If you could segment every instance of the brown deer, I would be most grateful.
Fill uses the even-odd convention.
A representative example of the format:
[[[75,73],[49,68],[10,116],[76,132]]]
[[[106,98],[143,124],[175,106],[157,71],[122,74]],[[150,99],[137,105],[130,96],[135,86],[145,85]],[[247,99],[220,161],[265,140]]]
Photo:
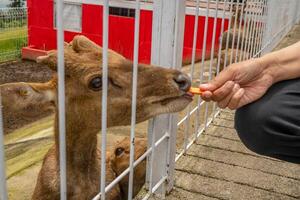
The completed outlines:
[[[55,106],[54,104],[56,97],[55,93],[56,89],[56,76],[52,80],[46,83],[28,83],[22,82],[12,83],[8,83],[0,85],[0,89],[3,109],[2,109],[4,118],[4,132],[6,133],[10,132],[7,130],[12,129],[10,121],[13,119],[22,119],[30,121],[43,113],[54,110]]]
[[[100,47],[85,37],[83,36],[76,36],[71,43],[65,45],[65,63],[66,113],[66,134],[67,168],[67,195],[68,199],[75,200],[91,199],[99,192],[100,184],[100,150],[97,146],[97,134],[101,129],[101,102],[102,80],[102,51]],[[187,92],[191,84],[189,78],[184,74],[176,70],[163,68],[140,64],[138,68],[137,105],[137,124],[159,114],[173,112],[177,112],[185,108],[192,100],[191,96]],[[129,125],[131,116],[131,95],[132,63],[113,51],[109,51],[109,71],[107,123],[108,127],[123,125]],[[58,146],[59,145],[58,134],[58,115],[56,111],[55,124],[55,144],[49,151],[45,157],[43,163],[32,199],[35,200],[52,200],[59,199],[60,195],[60,176]],[[39,57],[37,61],[46,64],[55,71],[57,63],[57,55],[56,51],[52,51],[46,56]],[[118,190],[116,188],[107,194],[107,199],[120,199]],[[108,184],[114,177],[109,176],[105,178]]]
[[[112,155],[110,156],[112,169],[116,175],[117,176],[118,176],[129,167],[130,149],[130,139],[127,137],[121,141],[116,144]],[[135,197],[141,189],[145,183],[146,169],[146,159],[145,159],[140,163],[138,164],[134,170],[133,189],[133,197]],[[147,139],[137,138],[135,140],[135,160],[142,156],[146,151],[147,149]],[[129,175],[127,175],[121,180],[119,184],[122,200],[127,200],[128,198],[128,188],[129,184],[128,179]]]

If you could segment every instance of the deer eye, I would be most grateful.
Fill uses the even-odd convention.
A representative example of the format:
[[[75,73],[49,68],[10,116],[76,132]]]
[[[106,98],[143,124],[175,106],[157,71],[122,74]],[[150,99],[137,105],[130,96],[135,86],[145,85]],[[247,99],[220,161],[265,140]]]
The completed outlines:
[[[96,77],[92,79],[89,83],[89,88],[93,90],[94,91],[98,91],[102,89],[102,77]]]
[[[20,95],[23,96],[27,96],[29,94],[28,90],[23,90],[23,89],[19,91]]]
[[[118,156],[119,156],[126,150],[124,148],[120,147],[118,147],[115,151],[115,155]]]

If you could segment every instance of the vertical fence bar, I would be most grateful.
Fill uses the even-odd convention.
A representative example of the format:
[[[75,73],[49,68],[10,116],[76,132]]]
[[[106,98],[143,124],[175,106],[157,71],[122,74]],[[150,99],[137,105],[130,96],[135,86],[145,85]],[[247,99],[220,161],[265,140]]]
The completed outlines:
[[[255,10],[254,8],[255,12],[256,10],[254,20],[252,33],[251,38],[251,43],[250,41],[251,46],[250,51],[250,55],[249,53],[250,58],[252,58],[254,53],[253,50],[254,50],[255,42],[256,38],[255,38],[257,31],[257,26],[258,22],[257,22],[258,20],[257,19],[259,14],[258,9],[257,10],[260,0],[258,0],[255,4]]]
[[[147,132],[148,134],[148,145],[147,143],[148,148],[152,147],[153,150],[150,156],[147,157],[147,161],[146,180],[146,187],[150,186],[149,187],[150,191],[152,191],[153,179],[153,167],[154,167],[153,163],[155,151],[154,150],[154,146],[156,138],[155,139],[155,134],[154,125],[157,123],[155,118],[149,120],[148,128]],[[156,34],[158,35],[153,34],[153,30],[152,33],[152,42],[155,38],[156,43],[153,44],[153,47],[155,44],[158,48],[160,46],[161,40],[160,33],[157,32],[160,31],[160,25],[162,22],[160,15],[163,11],[162,12],[163,5],[163,1],[154,1],[153,4],[153,10],[157,13],[153,12],[153,21],[152,28],[156,30]],[[151,63],[154,64],[159,64],[160,60],[160,54],[152,54],[155,52],[151,52]]]
[[[0,199],[2,200],[6,200],[8,199],[7,190],[6,180],[5,165],[5,159],[4,142],[4,137],[3,122],[2,105],[1,94],[1,90],[0,93]]]
[[[231,65],[233,60],[233,53],[234,55],[233,50],[235,49],[235,41],[236,43],[235,39],[236,37],[237,21],[239,13],[239,7],[240,3],[237,1],[235,4],[236,8],[235,13],[234,25],[233,32],[233,36],[231,50],[233,52],[231,52],[229,64]],[[238,49],[238,45],[236,48],[237,49]]]
[[[242,56],[242,60],[248,59],[246,58],[247,54],[247,50],[250,42],[249,41],[251,25],[253,20],[252,19],[253,14],[252,11],[252,5],[253,1],[247,1],[248,3],[247,7],[248,11],[247,15],[248,21],[248,26],[247,24],[245,39],[244,37],[245,43],[244,48],[242,54],[243,54]]]
[[[196,3],[195,17],[194,26],[193,40],[192,53],[191,69],[190,72],[192,82],[193,82],[194,72],[195,63],[196,49],[197,44],[198,32],[199,6],[200,0],[197,0]],[[189,127],[190,119],[191,105],[189,105],[187,111],[187,116],[185,125],[184,140],[184,154],[186,153],[188,142]],[[195,131],[195,134],[197,134],[197,131]],[[199,108],[200,107],[196,108],[199,109]]]
[[[251,55],[250,55],[251,53],[250,52],[252,44],[251,42],[253,38],[253,33],[254,29],[255,19],[256,14],[255,13],[255,8],[254,10],[257,0],[254,0],[252,3],[251,10],[252,8],[251,17],[251,22],[249,34],[249,37],[247,38],[248,42],[247,48],[245,52],[246,53],[248,54],[244,56],[246,57],[244,58],[249,59]]]
[[[212,68],[214,60],[215,47],[216,33],[217,24],[218,10],[219,0],[216,0],[216,6],[214,20],[213,28],[212,43],[210,59],[209,74],[208,80],[210,81],[212,78]],[[208,123],[208,109],[209,103],[206,103],[205,110],[205,125],[204,123],[205,130],[206,130]]]
[[[101,175],[100,179],[101,183],[100,187],[101,195],[101,200],[105,200],[106,174],[106,157],[107,127],[107,104],[108,82],[108,35],[109,13],[109,0],[104,0],[103,3],[103,55],[102,62],[103,60],[102,67],[102,101],[101,126],[102,130],[101,132],[102,136],[101,149]]]
[[[67,200],[67,188],[66,165],[66,140],[65,117],[65,81],[64,58],[64,34],[63,11],[63,0],[58,0],[56,4],[57,8],[57,43],[58,51],[57,49],[58,65],[58,102],[59,110],[58,108],[59,116],[59,152],[60,172],[60,200]]]
[[[268,7],[268,1],[266,0],[264,2],[263,17],[262,32],[261,31],[260,41],[259,50],[260,52],[258,56],[259,58],[262,54],[262,49],[264,45],[263,43],[265,34],[266,34],[267,30],[267,23]]]
[[[240,62],[243,60],[244,52],[246,48],[246,40],[248,32],[249,25],[250,21],[249,14],[249,1],[247,1],[245,2],[245,6],[244,13],[245,11],[244,19],[244,23],[242,37],[242,42],[240,50],[240,54],[239,61]]]
[[[222,36],[224,31],[225,19],[225,13],[227,2],[227,0],[224,0],[223,5],[222,19],[221,26],[221,35],[219,43],[219,48],[218,53],[217,64],[216,75],[218,75],[220,71],[221,58],[222,48],[223,37]],[[217,105],[214,101],[213,108],[213,113],[216,113]],[[215,117],[215,115],[213,115],[213,120]]]
[[[240,16],[239,28],[237,29],[239,30],[238,35],[237,47],[236,49],[235,62],[239,61],[238,60],[238,56],[240,49],[241,51],[240,47],[240,43],[242,31],[244,34],[244,26],[242,29],[242,24],[244,16],[245,0],[243,0],[241,6],[242,6]]]
[[[206,51],[207,42],[208,28],[208,24],[209,10],[210,0],[207,0],[206,7],[205,24],[203,40],[202,55],[201,62],[200,79],[200,84],[204,83],[203,82],[204,76],[205,59]],[[202,99],[199,96],[198,101],[198,107],[196,117],[196,132],[198,133],[199,127],[200,114],[201,106]],[[196,134],[196,138],[197,136],[198,134]]]
[[[259,15],[259,19],[257,23],[257,29],[256,27],[257,33],[255,37],[255,42],[254,46],[253,55],[256,55],[258,53],[259,49],[259,45],[262,27],[263,15],[263,8],[264,0],[261,0],[260,3],[259,9],[260,9]]]
[[[176,1],[175,16],[175,24],[174,31],[175,29],[173,53],[172,62],[172,68],[177,69],[181,69],[182,67],[182,60],[184,35],[185,23],[185,9],[186,11],[185,4],[186,0],[181,0],[183,1]],[[167,184],[166,191],[168,194],[172,190],[174,186],[175,168],[176,146],[177,124],[178,119],[178,115],[176,114],[171,114],[169,119],[168,132],[169,137],[167,139],[168,144],[167,157],[166,175],[167,179],[166,180]]]
[[[228,54],[229,42],[230,37],[231,33],[231,26],[232,20],[232,16],[231,16],[229,20],[229,24],[227,32],[228,32],[226,42],[226,48],[224,62],[224,66],[223,66],[224,68],[227,67]],[[230,15],[232,15],[233,6],[234,3],[233,0],[231,0],[230,5]]]
[[[258,29],[257,34],[255,38],[256,39],[254,55],[255,55],[259,52],[260,48],[258,47],[260,47],[261,37],[263,29],[263,25],[264,13],[264,8],[265,0],[262,0],[260,3],[260,13],[259,17],[260,15],[259,22],[257,28]]]
[[[137,86],[138,66],[139,46],[139,38],[140,18],[140,0],[136,0],[135,16],[134,43],[134,52],[133,63],[132,92],[132,97],[131,118],[131,123],[130,144],[130,162],[129,166],[130,170],[129,175],[128,199],[128,200],[132,200],[133,184],[134,169],[135,141],[135,134],[136,114]]]
[[[151,64],[163,66],[170,68],[171,67],[181,68],[182,60],[183,39],[184,32],[185,0],[178,1],[170,0],[154,0],[153,7],[153,16],[152,41]],[[153,187],[167,176],[167,182],[164,181],[156,190],[155,194],[162,196],[164,196],[169,189],[167,188],[172,188],[174,183],[174,175],[176,148],[177,114],[167,114],[156,117],[150,124],[148,136],[151,140],[155,135],[155,140],[158,140],[167,133],[171,136],[154,149],[153,152],[155,162],[153,162],[152,177],[146,179],[151,179],[150,183]],[[148,162],[148,169],[151,167]],[[170,151],[170,155],[166,154]]]

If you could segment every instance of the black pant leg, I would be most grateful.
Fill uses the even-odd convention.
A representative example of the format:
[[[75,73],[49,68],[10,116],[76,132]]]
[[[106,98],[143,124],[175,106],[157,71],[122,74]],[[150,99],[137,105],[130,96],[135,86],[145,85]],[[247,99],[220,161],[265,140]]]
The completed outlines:
[[[247,105],[237,110],[235,117],[235,127],[240,138],[247,148],[259,154],[287,161],[289,162],[300,163],[300,79],[295,79],[293,80],[283,81],[272,86],[262,98],[255,102]]]

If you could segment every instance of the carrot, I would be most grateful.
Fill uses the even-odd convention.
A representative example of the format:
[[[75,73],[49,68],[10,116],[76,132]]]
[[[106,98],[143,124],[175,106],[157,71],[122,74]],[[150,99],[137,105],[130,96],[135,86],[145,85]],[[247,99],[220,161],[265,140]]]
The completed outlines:
[[[203,91],[200,90],[200,88],[193,87],[192,86],[189,90],[190,93],[194,94],[201,95]]]

